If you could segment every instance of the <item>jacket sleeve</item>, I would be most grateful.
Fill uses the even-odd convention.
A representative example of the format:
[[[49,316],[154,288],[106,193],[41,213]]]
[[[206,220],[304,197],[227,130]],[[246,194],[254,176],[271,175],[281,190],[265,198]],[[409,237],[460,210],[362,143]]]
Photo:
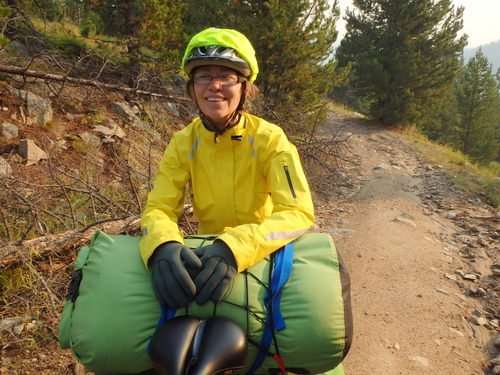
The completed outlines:
[[[218,238],[225,242],[233,251],[238,267],[238,272],[245,270],[278,249],[307,232],[314,222],[314,210],[310,190],[302,168],[297,150],[287,139],[281,129],[278,134],[274,134],[269,141],[265,157],[262,161],[262,167],[271,191],[271,197],[274,207],[271,215],[259,224],[245,224],[229,229]]]
[[[175,134],[166,149],[160,164],[159,170],[155,178],[153,189],[148,195],[147,202],[141,220],[141,228],[143,236],[140,242],[140,254],[147,268],[149,258],[158,246],[168,241],[177,241],[184,244],[183,234],[178,227],[178,219],[182,213],[184,200],[185,187],[189,180],[190,176],[189,169],[179,158],[178,141]]]

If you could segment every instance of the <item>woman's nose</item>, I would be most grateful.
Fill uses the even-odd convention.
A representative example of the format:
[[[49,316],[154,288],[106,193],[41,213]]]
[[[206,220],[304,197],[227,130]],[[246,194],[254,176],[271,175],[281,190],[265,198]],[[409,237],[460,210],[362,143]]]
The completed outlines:
[[[222,89],[223,86],[218,77],[212,77],[212,78],[209,84],[208,88],[212,90],[217,90]]]

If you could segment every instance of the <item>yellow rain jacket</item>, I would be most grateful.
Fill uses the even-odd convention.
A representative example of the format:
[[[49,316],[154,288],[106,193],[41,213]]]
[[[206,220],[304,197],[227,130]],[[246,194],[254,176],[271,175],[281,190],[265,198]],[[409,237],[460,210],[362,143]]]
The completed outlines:
[[[152,190],[149,194],[141,224],[143,235],[140,245],[142,258],[146,265],[150,256],[159,245],[168,241],[177,241],[183,244],[183,234],[176,223],[183,210],[185,187],[189,182],[194,212],[199,221],[198,233],[203,234],[221,234],[218,238],[226,243],[233,252],[239,273],[306,232],[312,226],[314,219],[313,205],[309,188],[295,146],[289,142],[281,128],[253,115],[244,114],[238,124],[215,139],[214,133],[207,130],[198,118],[173,136],[165,152]]]

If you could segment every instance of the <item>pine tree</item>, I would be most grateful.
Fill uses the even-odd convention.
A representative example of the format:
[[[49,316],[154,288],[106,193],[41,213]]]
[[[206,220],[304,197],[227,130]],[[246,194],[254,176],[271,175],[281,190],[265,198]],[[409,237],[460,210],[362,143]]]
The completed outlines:
[[[123,38],[127,41],[128,58],[129,62],[127,70],[132,77],[136,77],[141,68],[145,63],[144,53],[154,57],[155,64],[161,64],[163,72],[173,71],[178,68],[182,49],[186,46],[187,37],[183,29],[183,22],[187,5],[185,1],[179,0],[84,0],[88,2],[85,8],[88,17],[98,17],[97,23],[101,24],[104,33]],[[131,80],[130,85],[136,85]]]
[[[455,83],[458,108],[460,114],[459,133],[459,147],[463,153],[469,155],[476,161],[483,162],[494,160],[498,157],[499,121],[498,110],[500,103],[500,97],[495,77],[492,72],[491,65],[480,49],[479,49],[463,68]]]
[[[346,35],[337,51],[337,56],[342,67],[352,61],[351,83],[356,94],[370,104],[370,114],[375,118],[390,124],[422,123],[446,92],[451,85],[459,63],[459,56],[466,42],[466,37],[456,38],[462,26],[463,7],[454,9],[450,0],[396,0],[353,0],[358,12],[351,10],[347,12]]]

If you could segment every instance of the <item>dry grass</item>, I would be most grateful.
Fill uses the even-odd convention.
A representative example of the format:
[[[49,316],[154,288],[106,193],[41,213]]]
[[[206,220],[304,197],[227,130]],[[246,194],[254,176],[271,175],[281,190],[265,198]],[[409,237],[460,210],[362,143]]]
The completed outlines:
[[[498,209],[500,205],[500,164],[495,162],[491,162],[487,165],[481,165],[471,162],[467,156],[460,152],[455,150],[448,146],[433,142],[414,129],[409,129],[403,134],[411,141],[422,156],[423,157],[433,163],[441,165],[447,170],[453,172],[453,181],[458,189],[473,192],[481,192],[485,194],[492,205]]]

